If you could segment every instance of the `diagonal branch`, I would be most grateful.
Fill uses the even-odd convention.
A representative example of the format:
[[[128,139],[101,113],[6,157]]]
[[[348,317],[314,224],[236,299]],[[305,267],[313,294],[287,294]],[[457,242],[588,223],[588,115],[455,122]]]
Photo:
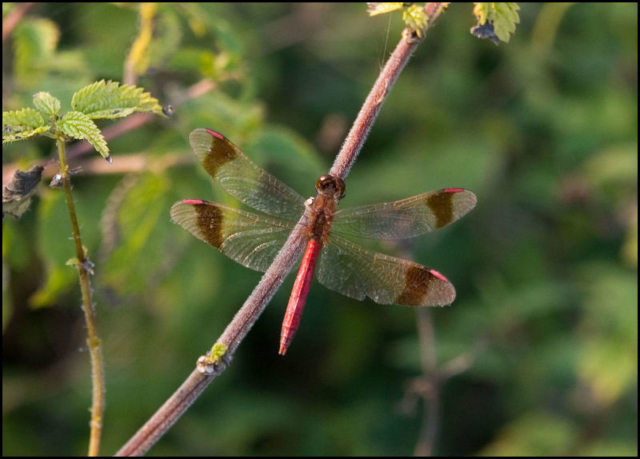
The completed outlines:
[[[115,455],[120,456],[142,455],[156,443],[180,417],[216,377],[224,371],[230,362],[235,351],[277,290],[293,266],[298,260],[306,244],[305,225],[309,218],[306,212],[289,237],[281,250],[252,293],[227,327],[210,352],[198,359],[197,369],[192,372],[180,387],[147,422]],[[334,175],[344,179],[352,166],[391,88],[421,40],[413,32],[405,30],[399,43],[382,70],[357,117],[349,134],[330,171]],[[440,3],[429,3],[425,10],[434,6],[435,13],[429,19],[429,26],[442,10]],[[215,349],[222,349],[222,353],[218,356]]]

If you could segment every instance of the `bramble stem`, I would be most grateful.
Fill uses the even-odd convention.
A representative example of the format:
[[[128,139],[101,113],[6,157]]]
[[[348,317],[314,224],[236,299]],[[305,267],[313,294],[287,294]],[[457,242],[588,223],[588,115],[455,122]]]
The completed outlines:
[[[100,441],[102,426],[102,419],[104,408],[104,374],[103,361],[100,344],[100,340],[97,333],[95,318],[92,302],[89,276],[90,264],[83,247],[73,199],[71,192],[71,183],[69,169],[66,160],[66,153],[64,140],[60,136],[56,138],[59,156],[60,170],[64,192],[71,221],[73,237],[76,253],[77,262],[75,265],[79,275],[82,298],[82,306],[87,327],[87,342],[90,354],[92,369],[92,400],[90,428],[90,439],[88,456],[97,456],[99,452]]]
[[[274,261],[244,304],[229,324],[216,343],[226,346],[226,353],[220,358],[213,359],[210,352],[198,360],[198,366],[178,389],[147,422],[115,455],[119,456],[142,455],[157,442],[180,417],[214,379],[226,369],[235,351],[267,305],[286,276],[299,258],[306,244],[305,229],[309,214],[305,212]],[[405,30],[398,45],[390,57],[364,103],[345,142],[329,173],[344,179],[352,166],[382,105],[409,58],[421,40],[411,31]],[[429,14],[429,26],[442,11],[441,3],[429,3],[425,8],[428,14],[433,11],[433,15]]]

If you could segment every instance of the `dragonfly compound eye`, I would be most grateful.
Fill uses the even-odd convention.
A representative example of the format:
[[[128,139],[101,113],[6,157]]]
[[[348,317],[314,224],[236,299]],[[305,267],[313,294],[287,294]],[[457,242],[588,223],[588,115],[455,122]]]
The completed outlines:
[[[343,180],[339,178],[327,174],[320,177],[316,184],[316,189],[320,194],[334,198],[341,199],[345,194],[345,185]]]

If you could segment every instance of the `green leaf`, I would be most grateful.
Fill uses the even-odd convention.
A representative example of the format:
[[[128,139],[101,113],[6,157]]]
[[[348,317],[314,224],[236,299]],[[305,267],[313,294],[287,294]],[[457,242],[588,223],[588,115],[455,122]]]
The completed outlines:
[[[18,111],[3,112],[3,143],[11,142],[28,138],[40,133],[48,131],[50,127],[46,124],[41,114],[36,110],[29,108],[25,108]]]
[[[403,13],[403,20],[407,26],[413,30],[420,38],[426,29],[428,24],[428,18],[424,10],[423,6],[415,5],[415,4],[404,8]]]
[[[53,117],[57,116],[60,110],[61,106],[61,102],[56,98],[50,94],[46,92],[39,92],[33,95],[33,103],[37,110],[43,114],[48,116]]]
[[[105,140],[100,130],[88,116],[78,111],[70,111],[56,123],[58,128],[67,135],[76,139],[83,139],[89,141],[100,154],[106,159],[110,161],[109,151]]]
[[[45,189],[40,195],[39,205],[35,208],[37,219],[35,239],[36,249],[44,267],[44,280],[36,293],[29,298],[29,303],[34,307],[52,306],[58,298],[78,283],[78,275],[76,271],[68,268],[65,263],[74,252],[74,245],[71,236],[72,232],[64,194],[50,189]],[[42,274],[38,273],[38,279],[43,278]]]
[[[478,20],[477,26],[471,29],[471,33],[481,38],[491,38],[497,45],[498,40],[508,43],[511,35],[515,32],[516,24],[520,23],[518,12],[520,8],[517,3],[474,3],[474,8],[473,12]]]
[[[116,82],[102,80],[85,87],[75,93],[72,99],[72,109],[83,113],[91,119],[108,119],[121,118],[136,112],[152,112],[164,116],[157,99],[153,98],[149,93],[145,93],[144,89],[128,85],[121,85]]]
[[[211,350],[210,361],[215,364],[219,363],[226,353],[228,349],[228,346],[222,343],[216,343],[212,348]]]
[[[368,4],[368,12],[370,16],[378,15],[380,14],[384,14],[402,9],[404,6],[404,2],[391,2],[387,3],[381,2],[373,2]]]

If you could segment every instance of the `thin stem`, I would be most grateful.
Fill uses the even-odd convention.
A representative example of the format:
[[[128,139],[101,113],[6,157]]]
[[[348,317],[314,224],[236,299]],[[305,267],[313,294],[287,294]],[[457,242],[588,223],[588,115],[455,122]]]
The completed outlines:
[[[92,303],[89,273],[91,264],[86,255],[83,247],[73,199],[71,192],[71,184],[69,170],[66,160],[66,154],[64,140],[59,136],[56,140],[58,149],[63,188],[71,221],[74,244],[75,244],[77,262],[75,265],[78,271],[82,296],[82,306],[87,327],[87,342],[90,354],[92,369],[92,400],[90,428],[90,439],[88,455],[96,457],[99,453],[100,439],[102,427],[102,419],[104,408],[104,373],[102,353],[96,327],[94,310]]]
[[[234,353],[302,253],[306,243],[305,229],[309,216],[306,212],[294,229],[276,258],[252,293],[219,338],[216,345],[223,345],[227,350],[221,359],[212,358],[211,352],[199,359],[197,368],[151,418],[115,455],[120,456],[142,455],[157,442],[198,397],[217,375],[222,373],[231,361]],[[364,103],[345,142],[330,171],[331,174],[344,179],[352,166],[381,107],[402,70],[420,41],[416,35],[409,31],[405,30],[398,45],[390,57]]]

